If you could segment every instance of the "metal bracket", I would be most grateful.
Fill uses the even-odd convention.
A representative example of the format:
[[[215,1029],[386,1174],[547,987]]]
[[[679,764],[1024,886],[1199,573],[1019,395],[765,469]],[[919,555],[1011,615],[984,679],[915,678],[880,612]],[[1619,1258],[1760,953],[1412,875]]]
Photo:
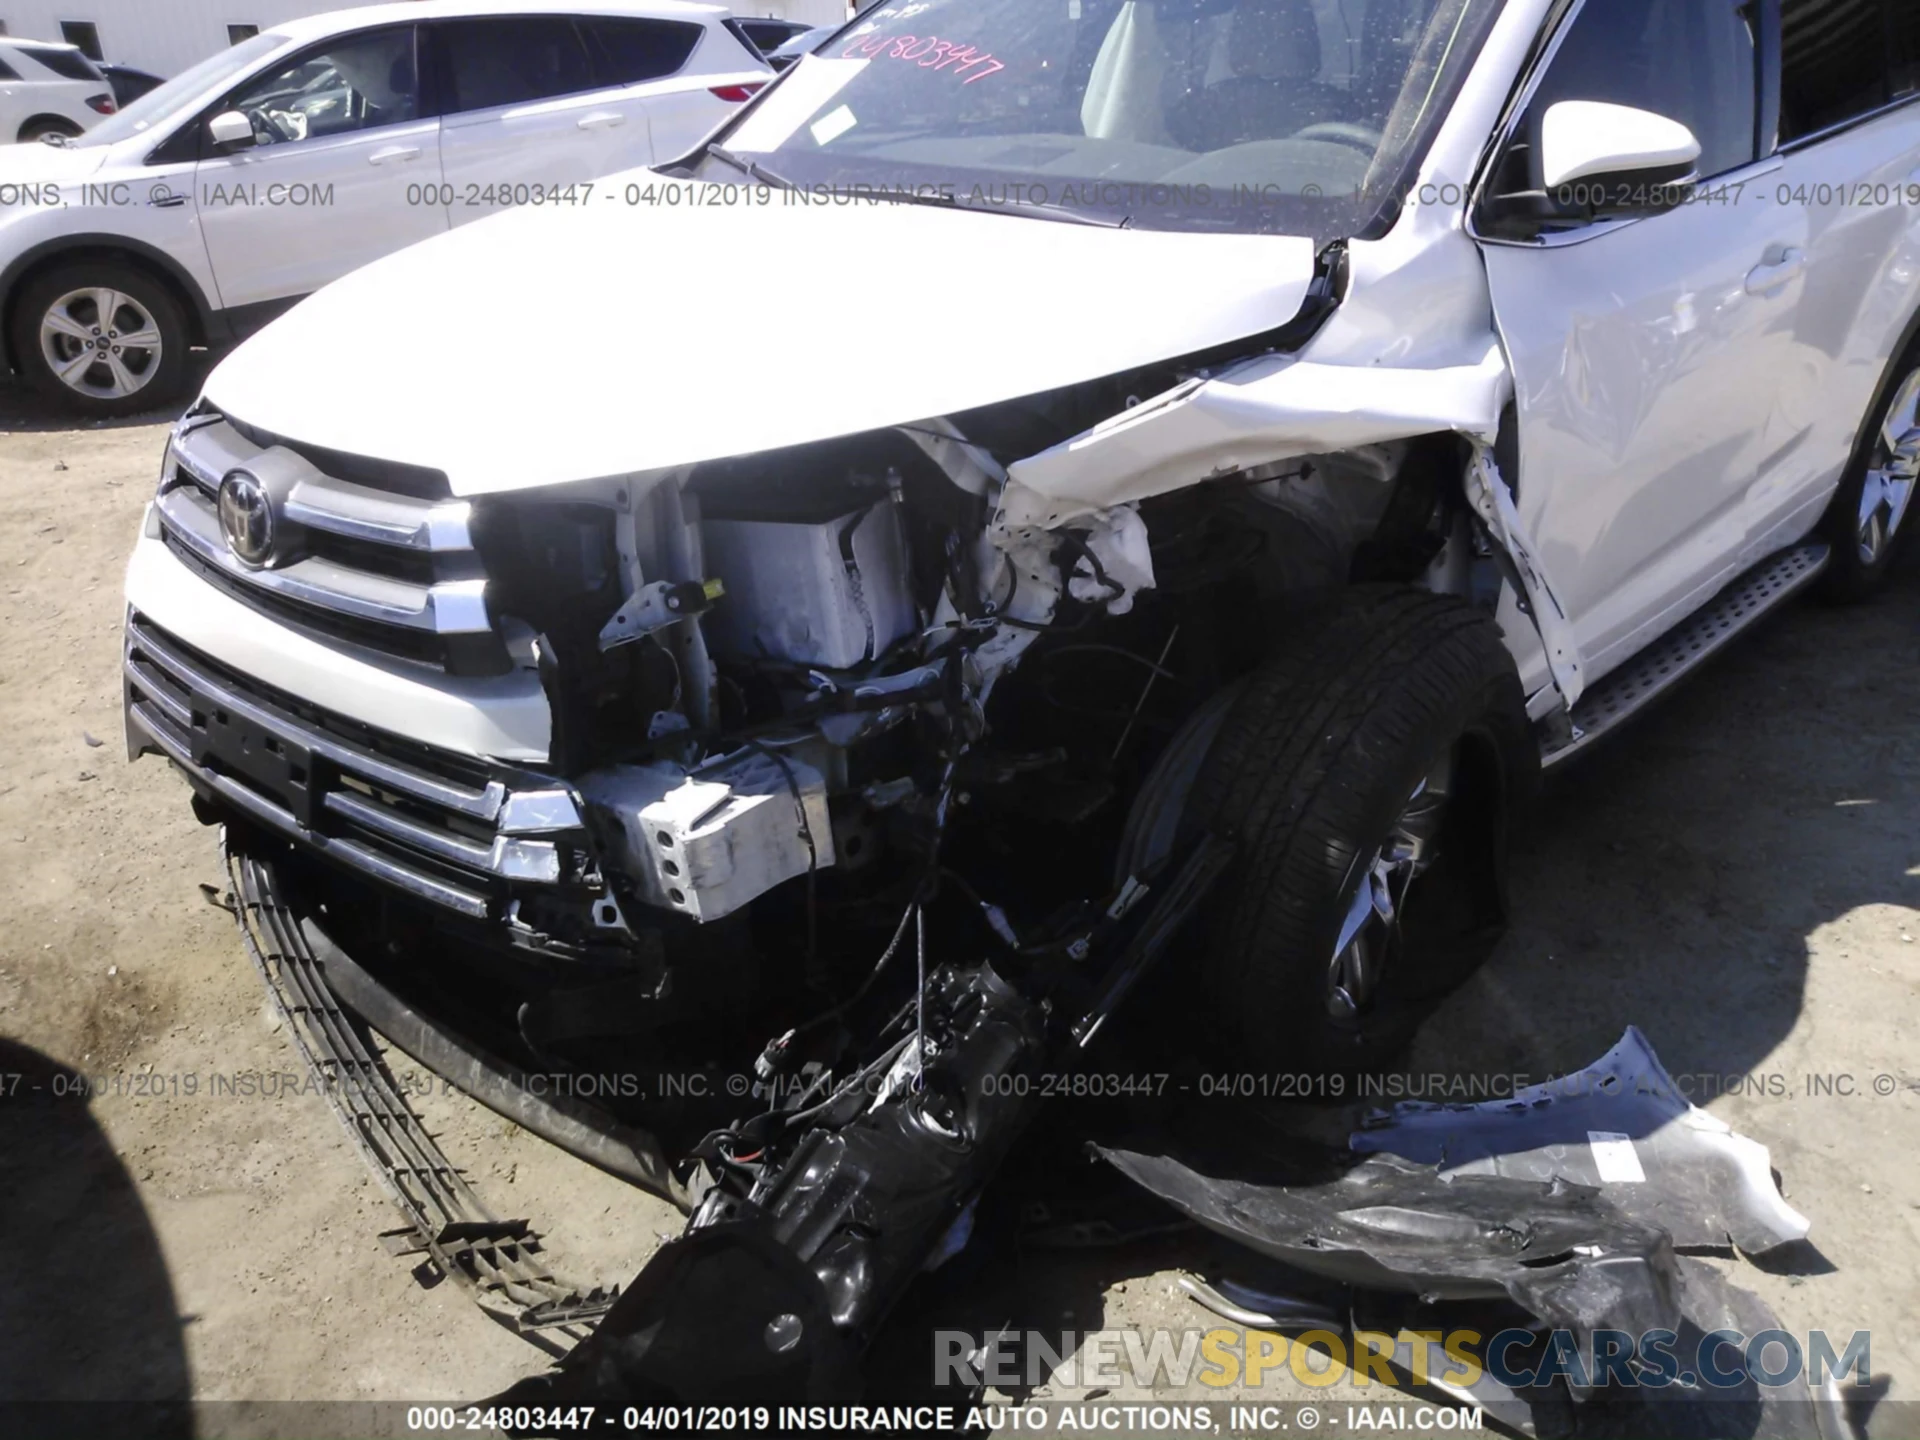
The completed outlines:
[[[643,585],[626,599],[600,632],[599,646],[602,652],[639,639],[660,629],[704,612],[724,594],[724,586],[717,578],[692,582],[658,581]]]
[[[1507,561],[1524,609],[1541,641],[1563,710],[1571,712],[1585,690],[1584,666],[1568,615],[1552,589],[1489,446],[1477,442],[1466,475],[1466,495],[1490,542],[1497,547]]]

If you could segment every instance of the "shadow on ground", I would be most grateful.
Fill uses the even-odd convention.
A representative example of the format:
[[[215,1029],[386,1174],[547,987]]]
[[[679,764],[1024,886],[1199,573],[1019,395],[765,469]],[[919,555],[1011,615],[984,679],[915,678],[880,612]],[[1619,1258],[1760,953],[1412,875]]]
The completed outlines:
[[[191,1317],[179,1316],[164,1257],[134,1181],[90,1113],[81,1076],[27,1046],[0,1038],[0,1308],[0,1405],[22,1402],[178,1402],[189,1397],[189,1376],[182,1328]],[[35,1431],[69,1433],[111,1436],[187,1437],[192,1428],[181,1412],[139,1406],[48,1412],[29,1422]]]
[[[1411,1071],[1512,1071],[1540,1078],[1577,1069],[1607,1049],[1630,1022],[1644,1030],[1669,1069],[1701,1104],[1727,1085],[1769,1070],[1802,1015],[1814,932],[1872,905],[1920,906],[1920,734],[1914,727],[1920,675],[1910,663],[1920,611],[1920,552],[1910,551],[1886,594],[1863,606],[1793,605],[1690,678],[1668,701],[1550,781],[1513,863],[1514,925],[1492,963],[1427,1024],[1408,1059]]]
[[[53,405],[26,386],[0,372],[0,433],[75,431],[82,432],[140,426],[170,421],[185,411],[199,393],[209,371],[224,352],[195,351],[189,358],[181,396],[173,401],[130,415],[104,420],[80,419],[70,412]]]

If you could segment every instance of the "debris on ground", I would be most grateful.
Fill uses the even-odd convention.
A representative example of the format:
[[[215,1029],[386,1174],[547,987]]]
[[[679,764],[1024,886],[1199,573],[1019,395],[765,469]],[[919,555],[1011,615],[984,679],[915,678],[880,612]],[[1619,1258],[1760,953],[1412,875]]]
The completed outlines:
[[[1190,1219],[1248,1249],[1248,1270],[1265,1273],[1261,1287],[1225,1275],[1186,1284],[1197,1304],[1236,1323],[1281,1331],[1334,1330],[1358,1356],[1361,1333],[1398,1337],[1388,1363],[1405,1388],[1483,1410],[1488,1420],[1523,1436],[1725,1435],[1838,1439],[1853,1435],[1833,1374],[1816,1386],[1804,1370],[1769,1384],[1756,1357],[1716,1339],[1716,1332],[1785,1333],[1769,1306],[1691,1252],[1774,1254],[1806,1238],[1810,1224],[1782,1198],[1765,1148],[1689,1103],[1639,1030],[1630,1026],[1618,1045],[1585,1070],[1490,1103],[1407,1102],[1364,1118],[1345,1150],[1287,1180],[1241,1178],[1217,1160],[1094,1146],[1094,1154]],[[1486,1343],[1472,1384],[1452,1387],[1433,1378],[1457,1366],[1437,1337],[1466,1328]],[[1487,1363],[1502,1330],[1515,1334],[1498,1364]],[[1646,1349],[1647,1337],[1671,1337],[1662,1353]]]
[[[1629,1027],[1619,1042],[1591,1067],[1558,1080],[1516,1091],[1509,1099],[1473,1104],[1405,1103],[1365,1121],[1349,1142],[1356,1153],[1382,1152],[1438,1167],[1444,1176],[1483,1174],[1538,1180],[1565,1180],[1599,1188],[1625,1216],[1664,1228],[1679,1249],[1736,1247],[1747,1255],[1764,1255],[1807,1236],[1810,1223],[1785,1202],[1774,1181],[1768,1150],[1688,1101],[1637,1027]]]

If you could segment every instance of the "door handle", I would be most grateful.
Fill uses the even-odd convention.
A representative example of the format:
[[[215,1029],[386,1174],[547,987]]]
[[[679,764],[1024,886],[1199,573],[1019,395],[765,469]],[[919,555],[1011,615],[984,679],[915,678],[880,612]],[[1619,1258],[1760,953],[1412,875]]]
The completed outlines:
[[[577,123],[577,128],[581,130],[611,129],[619,126],[625,122],[625,115],[620,112],[595,112],[581,118]]]
[[[369,156],[369,164],[380,165],[392,162],[404,162],[417,158],[421,152],[418,146],[392,146],[372,152]]]
[[[1768,259],[1747,274],[1745,288],[1749,294],[1758,296],[1767,295],[1800,277],[1806,269],[1806,253],[1795,246],[1770,250]]]
[[[169,191],[156,190],[149,198],[149,206],[156,208],[178,208],[186,203],[190,196]]]

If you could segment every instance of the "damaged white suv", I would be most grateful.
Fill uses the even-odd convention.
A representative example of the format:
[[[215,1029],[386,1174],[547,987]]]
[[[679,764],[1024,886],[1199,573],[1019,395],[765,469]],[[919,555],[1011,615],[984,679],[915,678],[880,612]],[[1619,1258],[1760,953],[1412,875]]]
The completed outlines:
[[[1802,586],[1862,597],[1887,573],[1919,471],[1920,11],[1885,0],[918,0],[880,5],[795,67],[674,173],[620,176],[623,203],[490,219],[370,265],[291,312],[226,360],[177,430],[128,576],[128,743],[170,757],[226,832],[257,953],[324,982],[376,1027],[560,1143],[697,1206],[694,1226],[764,1225],[821,1279],[835,1334],[859,1343],[982,1183],[1042,1090],[1005,1079],[1054,1070],[1126,1024],[1125,996],[1158,986],[1199,1022],[1203,1055],[1329,1078],[1381,1063],[1499,932],[1507,819],[1534,782]],[[699,284],[769,261],[829,279],[773,330],[747,286]],[[515,1077],[640,1072],[711,1081],[543,1100]]]

